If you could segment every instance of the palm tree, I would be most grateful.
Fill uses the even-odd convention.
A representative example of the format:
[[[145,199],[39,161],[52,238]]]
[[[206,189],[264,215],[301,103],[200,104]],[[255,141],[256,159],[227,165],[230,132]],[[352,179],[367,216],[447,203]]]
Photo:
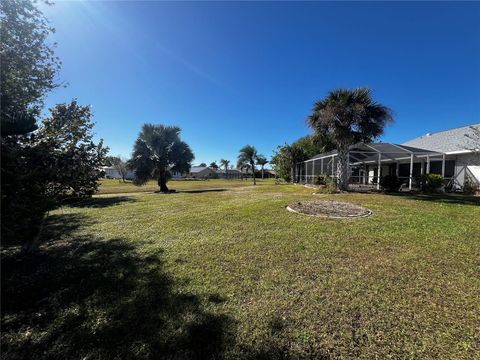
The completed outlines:
[[[264,166],[269,162],[266,158],[265,156],[261,155],[257,155],[256,163],[261,166],[261,174],[263,180],[264,178]]]
[[[247,145],[240,149],[240,153],[238,157],[238,162],[241,163],[245,164],[246,163],[250,165],[252,171],[253,181],[254,185],[256,185],[255,172],[255,165],[257,158],[257,152],[256,148],[250,145]]]
[[[337,182],[340,190],[348,190],[349,170],[349,146],[359,142],[370,142],[382,134],[387,123],[393,121],[392,113],[390,109],[374,101],[371,90],[366,88],[352,89],[337,89],[330,92],[327,97],[315,103],[312,114],[308,117],[307,122],[319,136],[330,135],[337,145],[338,160],[337,173]]]
[[[230,163],[230,161],[229,160],[221,159],[220,161],[220,165],[224,167],[225,169],[225,177],[227,180],[228,176],[228,167]]]
[[[130,165],[135,171],[134,183],[137,185],[142,185],[152,178],[156,178],[161,192],[168,192],[169,190],[166,184],[168,180],[169,171],[185,172],[189,170],[194,156],[189,146],[179,138],[180,131],[180,127],[149,124],[144,124],[138,138],[135,143]]]
[[[218,170],[219,168],[219,167],[215,161],[214,161],[210,163],[209,167],[213,169],[214,170]]]

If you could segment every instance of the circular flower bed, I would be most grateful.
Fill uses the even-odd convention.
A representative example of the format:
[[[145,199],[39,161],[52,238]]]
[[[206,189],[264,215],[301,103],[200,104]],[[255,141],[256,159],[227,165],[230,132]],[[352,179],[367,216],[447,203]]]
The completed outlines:
[[[371,216],[372,212],[370,210],[360,206],[345,202],[331,201],[306,201],[302,202],[298,202],[288,205],[286,210],[293,212],[312,216],[334,218],[350,218]]]

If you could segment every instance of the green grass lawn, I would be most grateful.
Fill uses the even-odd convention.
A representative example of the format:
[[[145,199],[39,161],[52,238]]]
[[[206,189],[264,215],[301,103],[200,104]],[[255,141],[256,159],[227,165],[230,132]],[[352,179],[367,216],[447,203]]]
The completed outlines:
[[[116,181],[104,181],[95,199],[52,211],[41,234],[44,242],[38,254],[25,259],[9,248],[3,251],[2,270],[2,356],[7,359],[93,359],[168,358],[291,359],[303,358],[326,359],[479,359],[480,353],[480,198],[465,197],[364,194],[312,195],[312,190],[292,185],[276,185],[266,180],[255,187],[245,181],[210,180],[203,182],[170,182],[169,187],[183,191],[166,195],[153,192],[157,187],[139,188]],[[334,220],[309,217],[287,212],[284,207],[295,200],[330,199],[347,201],[370,208],[375,215],[364,219]]]
[[[252,179],[238,180],[233,180],[212,179],[208,180],[186,180],[173,180],[167,183],[170,190],[174,189],[178,191],[193,191],[205,189],[227,189],[235,187],[243,187],[252,184]],[[144,186],[134,186],[131,181],[125,181],[110,179],[101,179],[98,194],[113,194],[137,192],[154,192],[159,190],[159,187],[156,181],[150,181]],[[264,179],[266,180],[257,179],[258,184],[272,184],[276,181],[273,179]]]

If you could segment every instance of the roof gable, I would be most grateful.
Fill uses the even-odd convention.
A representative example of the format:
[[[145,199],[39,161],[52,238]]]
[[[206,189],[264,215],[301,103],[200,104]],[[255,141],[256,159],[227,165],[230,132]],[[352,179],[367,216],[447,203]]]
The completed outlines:
[[[427,134],[404,143],[403,145],[411,146],[439,152],[449,153],[468,150],[473,150],[474,145],[471,137],[475,137],[475,131],[480,131],[480,124],[475,124],[469,126],[452,129],[435,133]]]

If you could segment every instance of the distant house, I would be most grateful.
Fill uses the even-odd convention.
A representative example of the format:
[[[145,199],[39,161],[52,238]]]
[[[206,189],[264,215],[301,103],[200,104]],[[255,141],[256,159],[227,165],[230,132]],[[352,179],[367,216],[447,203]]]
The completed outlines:
[[[239,170],[235,169],[228,169],[226,173],[224,169],[217,169],[216,172],[219,178],[226,179],[240,179],[242,174],[241,173]]]
[[[209,167],[193,166],[192,166],[188,175],[188,177],[193,178],[208,179],[213,178],[217,178],[218,176],[217,172]]]
[[[276,171],[271,169],[264,169],[264,178],[272,178],[276,177]],[[259,171],[260,173],[262,172],[260,171]]]
[[[379,179],[386,175],[396,175],[407,189],[413,189],[417,177],[429,173],[442,175],[445,179],[445,187],[452,190],[462,190],[467,179],[478,187],[480,183],[480,124],[448,130],[419,137],[401,144],[381,143],[359,143],[351,146],[349,150],[350,183],[360,185],[373,185],[378,189],[380,188]],[[338,159],[338,152],[335,150],[317,155],[303,162],[297,164],[295,178],[296,182],[314,183],[316,178],[321,175],[335,178]]]
[[[104,166],[100,168],[104,171],[104,178],[111,179],[122,179],[122,177],[120,173],[115,167],[111,166]],[[129,170],[126,175],[125,179],[130,180],[134,178],[135,173],[133,170]]]

